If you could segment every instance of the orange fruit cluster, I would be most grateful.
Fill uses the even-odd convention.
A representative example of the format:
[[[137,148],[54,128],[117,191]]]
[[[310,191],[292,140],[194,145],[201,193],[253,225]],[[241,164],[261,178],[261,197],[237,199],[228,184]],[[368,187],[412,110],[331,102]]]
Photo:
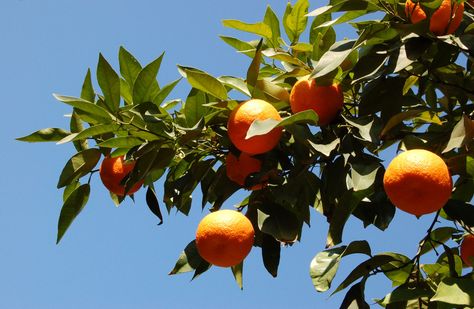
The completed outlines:
[[[461,244],[460,250],[460,254],[461,258],[465,264],[471,267],[473,266],[474,256],[474,235],[470,234],[466,235],[468,236],[465,236]]]
[[[240,264],[250,252],[254,242],[254,237],[255,233],[252,224],[248,218],[240,212],[232,210],[218,210],[207,215],[199,222],[196,232],[196,245],[199,255],[208,262],[214,265],[222,267],[228,267]]]
[[[257,159],[246,153],[241,153],[237,158],[233,153],[229,152],[226,157],[226,173],[229,179],[244,187],[246,187],[245,183],[248,176],[254,173],[257,173],[261,171],[262,163],[259,159]],[[254,190],[259,190],[265,187],[266,185],[265,181],[269,178],[267,177],[261,177],[263,178],[261,183],[254,185],[247,189]]]
[[[439,36],[454,33],[460,25],[463,17],[464,9],[464,3],[453,0],[444,0],[431,16],[429,28],[432,33]],[[410,0],[405,1],[405,12],[407,16],[413,24],[419,23],[427,18],[427,14],[421,6],[419,2],[414,2]]]
[[[125,196],[125,186],[121,183],[124,178],[134,169],[135,163],[134,161],[130,162],[124,162],[124,156],[112,157],[108,156],[104,158],[101,164],[99,173],[102,181],[105,187],[111,192],[119,196]],[[126,194],[130,195],[134,193],[139,190],[143,183],[142,180],[131,187]]]
[[[452,180],[447,166],[442,158],[432,152],[421,149],[413,149],[402,153],[397,156],[391,161],[384,174],[383,183],[385,191],[391,201],[397,208],[414,215],[419,216],[437,211],[443,207],[450,198],[452,190]]]
[[[317,85],[315,79],[309,80],[301,80],[295,83],[290,94],[290,104],[292,112],[295,113],[311,109],[315,111],[319,118],[319,125],[322,126],[328,125],[337,115],[343,106],[343,93],[339,85],[335,84],[328,86],[323,86]]]

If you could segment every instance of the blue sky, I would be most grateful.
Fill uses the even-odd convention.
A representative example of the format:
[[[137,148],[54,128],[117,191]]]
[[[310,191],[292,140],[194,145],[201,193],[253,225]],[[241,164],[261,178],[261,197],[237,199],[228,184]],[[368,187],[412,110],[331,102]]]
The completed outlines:
[[[100,51],[116,68],[118,48],[123,45],[144,64],[166,51],[159,78],[162,85],[179,77],[175,64],[198,67],[215,75],[244,76],[250,59],[236,53],[217,37],[222,34],[248,38],[223,27],[221,19],[238,19],[250,22],[262,20],[267,3],[281,16],[286,3],[282,0],[264,1],[245,0],[237,1],[138,1],[5,0],[0,2],[2,93],[3,116],[0,127],[2,174],[0,178],[0,291],[0,308],[305,308],[338,308],[344,293],[329,298],[329,293],[319,294],[314,290],[308,273],[310,261],[316,253],[324,248],[327,225],[323,217],[313,212],[312,227],[304,231],[302,242],[283,249],[278,278],[274,279],[264,269],[259,248],[253,249],[244,266],[244,291],[238,290],[229,269],[214,268],[192,282],[190,274],[167,276],[185,245],[193,239],[196,226],[203,214],[197,202],[189,217],[174,213],[165,216],[165,224],[158,227],[156,219],[147,209],[144,192],[136,193],[136,204],[128,200],[116,209],[96,176],[88,205],[74,223],[59,245],[55,245],[57,221],[63,192],[56,190],[58,176],[68,158],[74,153],[72,145],[38,144],[33,145],[14,141],[14,138],[45,127],[67,127],[68,108],[54,100],[51,94],[79,95],[81,84],[88,67],[94,70]],[[357,219],[349,222],[344,240],[369,239],[373,244],[373,252],[394,251],[412,255],[416,252],[417,240],[422,238],[433,216],[419,219],[398,212],[392,225],[385,234],[371,227],[364,229]],[[367,288],[368,298],[384,296],[390,287],[388,280],[370,280]],[[362,257],[352,256],[344,260],[335,284],[339,283]],[[171,97],[185,97],[190,87],[183,81]],[[230,208],[244,195],[240,192],[225,207]],[[323,5],[326,1],[312,1],[311,10]],[[340,32],[339,39],[351,34]]]

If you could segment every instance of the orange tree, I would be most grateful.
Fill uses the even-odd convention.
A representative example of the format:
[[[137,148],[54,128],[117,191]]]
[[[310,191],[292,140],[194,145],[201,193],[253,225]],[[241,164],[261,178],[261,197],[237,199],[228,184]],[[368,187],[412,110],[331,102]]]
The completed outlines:
[[[366,281],[374,275],[384,276],[393,283],[393,291],[375,301],[386,308],[462,308],[474,306],[474,282],[467,240],[461,259],[459,248],[464,239],[471,239],[474,225],[474,206],[470,204],[474,193],[474,153],[472,149],[474,133],[474,78],[473,74],[474,40],[473,6],[468,2],[439,0],[402,1],[396,0],[332,0],[325,6],[311,9],[308,0],[288,4],[281,19],[268,7],[262,21],[251,23],[235,20],[223,20],[224,26],[255,35],[255,40],[246,41],[233,37],[220,37],[237,52],[236,57],[250,57],[246,77],[213,76],[197,68],[178,66],[178,72],[192,86],[187,97],[181,100],[166,99],[180,79],[163,86],[158,83],[157,76],[163,55],[144,67],[124,47],[119,50],[119,67],[116,71],[101,54],[95,72],[100,89],[94,89],[90,69],[86,75],[79,98],[55,94],[56,99],[72,107],[69,129],[47,128],[18,139],[27,142],[71,142],[78,151],[67,162],[59,178],[57,187],[64,190],[63,206],[59,215],[57,243],[87,203],[94,174],[101,159],[119,157],[131,168],[126,174],[111,170],[121,178],[110,180],[122,195],[110,194],[118,205],[142,184],[149,208],[163,223],[162,202],[168,212],[174,208],[187,216],[194,203],[190,195],[196,190],[202,191],[201,207],[217,212],[239,188],[252,188],[235,208],[247,216],[255,233],[250,243],[261,248],[264,266],[272,276],[277,276],[281,247],[302,240],[302,227],[310,222],[310,215],[321,215],[328,221],[326,248],[315,248],[316,254],[310,265],[310,273],[315,289],[320,292],[328,291],[344,256],[358,254],[365,257],[332,292],[348,290],[340,308],[368,307],[363,295]],[[436,200],[436,194],[422,200],[441,205],[421,205],[423,211],[408,211],[434,217],[424,237],[413,245],[413,257],[393,252],[375,253],[366,240],[344,243],[344,225],[351,216],[385,231],[396,212],[397,194],[407,194],[399,199],[404,201],[417,196],[418,188],[431,184],[430,173],[424,173],[431,162],[418,168],[399,164],[387,183],[397,182],[397,189],[392,202],[384,189],[385,166],[379,156],[389,147],[399,150],[425,149],[437,157],[436,170],[446,164],[449,174],[443,179],[444,200]],[[211,264],[201,256],[194,239],[186,247],[170,274],[194,271],[195,277],[208,270]],[[255,159],[238,161],[243,174],[237,184],[227,173],[226,156]],[[260,117],[254,106],[236,117],[237,109],[251,99],[261,103],[272,116]],[[354,38],[337,40],[335,26],[348,23],[355,31]],[[231,266],[237,282],[242,285],[242,262]],[[228,128],[234,125],[238,133],[230,135]],[[414,170],[423,177],[405,174]],[[425,209],[436,209],[426,215]]]

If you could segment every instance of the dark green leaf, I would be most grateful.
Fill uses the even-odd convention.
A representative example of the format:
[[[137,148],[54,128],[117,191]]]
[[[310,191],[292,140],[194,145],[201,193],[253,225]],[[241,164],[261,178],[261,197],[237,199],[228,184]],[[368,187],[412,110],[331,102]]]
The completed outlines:
[[[262,59],[262,48],[263,40],[260,40],[260,41],[256,49],[255,55],[247,71],[247,79],[246,81],[249,92],[252,93],[252,98],[254,95],[254,91],[253,89],[255,88],[260,70],[260,66]]]
[[[90,192],[90,188],[89,184],[83,184],[75,189],[69,196],[63,205],[61,211],[58,223],[58,228],[57,239],[56,243],[58,244],[71,224],[77,216],[82,210],[86,204],[88,200]]]
[[[67,162],[65,166],[60,175],[58,183],[57,188],[60,188],[68,185],[74,181],[85,175],[91,171],[96,165],[101,157],[101,153],[98,149],[94,148],[90,148],[76,154]]]
[[[356,41],[352,40],[346,40],[337,42],[332,45],[328,52],[323,55],[314,69],[311,75],[312,78],[322,77],[330,73],[334,70],[338,68],[341,64],[350,54],[357,46],[354,45]]]
[[[277,277],[279,263],[280,261],[280,257],[281,245],[279,241],[275,240],[275,238],[270,235],[263,233],[262,244],[262,257],[264,265],[267,270],[273,277]]]
[[[98,125],[92,126],[82,131],[73,137],[72,141],[74,141],[88,138],[107,133],[114,133],[118,131],[120,129],[120,125],[116,124],[100,124]],[[59,142],[63,144],[63,141]]]
[[[153,186],[148,186],[148,188],[146,194],[146,202],[151,212],[161,221],[157,224],[160,225],[163,223],[163,217],[160,208],[158,200],[154,188],[151,187]]]
[[[457,229],[450,227],[441,227],[436,229],[435,229],[430,233],[429,238],[422,246],[419,254],[423,255],[429,252],[440,245],[441,243],[445,243],[447,241],[451,238],[453,234],[459,232]]]
[[[346,294],[340,307],[340,309],[370,309],[370,308],[369,304],[365,301],[364,294],[364,290],[365,280],[363,279],[362,281],[358,283],[353,285]]]
[[[467,142],[471,141],[474,136],[474,124],[468,116],[464,115],[463,116],[453,129],[448,143],[446,147],[443,151],[443,153],[448,152],[453,149],[461,147]]]
[[[474,206],[468,203],[456,200],[449,200],[443,209],[449,217],[453,220],[459,221],[468,226],[474,227]]]
[[[16,140],[26,142],[55,142],[60,140],[71,134],[71,133],[62,129],[58,128],[45,128],[32,133],[29,135],[22,137],[16,138]]]
[[[186,246],[184,250],[181,254],[173,269],[169,274],[170,275],[193,271],[199,268],[204,268],[208,269],[211,265],[202,258],[198,253],[195,239]]]
[[[152,102],[158,94],[160,90],[159,85],[157,81],[157,75],[160,68],[164,53],[162,53],[159,57],[143,68],[138,75],[135,81],[133,88],[133,104],[136,105],[147,102]]]
[[[120,100],[120,79],[118,75],[107,61],[102,54],[99,54],[99,60],[97,68],[97,80],[105,98],[105,105],[109,112],[114,113],[119,110]]]

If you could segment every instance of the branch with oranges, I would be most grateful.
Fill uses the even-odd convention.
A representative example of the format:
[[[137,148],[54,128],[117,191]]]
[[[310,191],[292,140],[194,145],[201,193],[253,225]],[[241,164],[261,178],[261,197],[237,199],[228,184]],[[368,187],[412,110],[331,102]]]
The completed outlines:
[[[246,77],[216,76],[192,67],[177,66],[182,77],[165,85],[160,84],[157,79],[163,55],[143,67],[126,48],[120,48],[118,73],[101,54],[95,71],[100,91],[94,89],[89,69],[78,97],[55,95],[56,99],[72,107],[69,129],[47,128],[18,139],[27,142],[72,143],[77,151],[67,162],[59,177],[58,188],[64,189],[63,204],[58,223],[58,244],[87,203],[98,164],[100,179],[116,206],[146,187],[146,204],[163,224],[162,207],[188,215],[195,202],[211,211],[199,223],[192,241],[186,246],[170,274],[194,271],[193,279],[214,266],[230,268],[241,288],[244,261],[250,251],[260,247],[264,266],[272,276],[277,277],[281,250],[302,241],[303,226],[322,218],[327,222],[326,247],[311,261],[310,272],[315,289],[320,292],[328,291],[344,256],[356,254],[366,256],[332,293],[348,289],[341,308],[367,307],[364,289],[369,277],[382,273],[393,283],[394,290],[376,303],[388,308],[474,306],[470,293],[474,288],[471,266],[474,253],[473,227],[474,207],[471,203],[474,195],[473,113],[474,76],[472,69],[473,32],[472,7],[455,0],[416,1],[368,0],[335,1],[310,12],[308,0],[289,3],[281,20],[269,6],[261,22],[252,23],[224,19],[223,26],[257,35],[257,40],[245,41],[224,35],[221,39],[249,60]],[[382,231],[387,230],[397,210],[417,217],[436,214],[414,257],[392,252],[373,254],[368,240],[347,241],[344,229],[348,220],[359,220],[364,227],[371,225]],[[183,77],[191,87],[185,99],[167,99]],[[337,41],[337,25],[350,22],[356,38]],[[228,199],[241,189],[244,196],[238,205],[229,205]],[[400,152],[385,166],[382,159],[395,151]]]

